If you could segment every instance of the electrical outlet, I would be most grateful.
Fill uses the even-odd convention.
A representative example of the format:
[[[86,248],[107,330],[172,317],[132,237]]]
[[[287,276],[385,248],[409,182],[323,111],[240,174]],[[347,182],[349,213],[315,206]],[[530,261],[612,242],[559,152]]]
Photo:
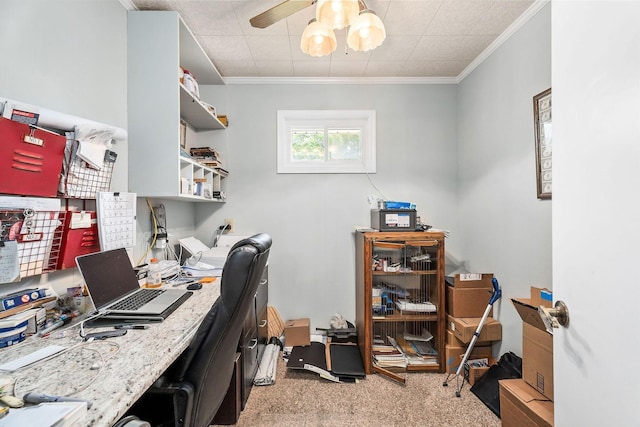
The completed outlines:
[[[225,226],[229,226],[227,228],[228,233],[233,233],[234,231],[234,220],[231,218],[225,218],[225,221],[224,219]]]

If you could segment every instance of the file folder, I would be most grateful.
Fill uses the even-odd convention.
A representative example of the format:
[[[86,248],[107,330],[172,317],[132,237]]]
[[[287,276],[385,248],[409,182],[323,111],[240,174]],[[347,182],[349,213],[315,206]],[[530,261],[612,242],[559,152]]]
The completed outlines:
[[[75,212],[65,211],[60,253],[56,269],[59,270],[76,267],[76,263],[75,259],[77,256],[100,251],[99,235],[96,215],[96,211],[87,211]]]
[[[31,125],[0,117],[0,193],[47,197],[56,197],[62,166],[63,156],[66,143],[65,137]]]

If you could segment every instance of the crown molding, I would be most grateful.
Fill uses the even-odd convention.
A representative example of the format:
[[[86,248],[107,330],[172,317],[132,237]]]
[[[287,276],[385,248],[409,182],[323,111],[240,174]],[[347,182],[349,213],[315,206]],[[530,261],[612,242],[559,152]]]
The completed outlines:
[[[460,83],[466,77],[476,68],[482,63],[505,42],[536,14],[551,0],[537,0],[500,35],[473,61],[457,76],[456,83]]]
[[[261,77],[257,76],[237,77],[223,77],[224,83],[228,85],[235,84],[459,84],[476,68],[482,63],[536,14],[552,0],[536,0],[533,4],[501,34],[473,61],[456,77]],[[132,0],[118,0],[126,10],[138,10]]]
[[[226,77],[222,77],[226,85],[237,84],[457,84],[457,77]]]
[[[138,10],[137,6],[134,4],[132,0],[119,0],[119,1],[127,11],[133,11]]]

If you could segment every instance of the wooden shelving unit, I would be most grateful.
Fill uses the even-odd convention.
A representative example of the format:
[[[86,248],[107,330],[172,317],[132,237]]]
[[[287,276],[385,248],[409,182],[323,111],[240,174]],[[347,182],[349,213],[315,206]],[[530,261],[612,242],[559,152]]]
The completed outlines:
[[[445,319],[444,242],[444,234],[437,232],[356,232],[356,323],[359,344],[367,374],[388,372],[391,377],[398,379],[397,371],[421,371],[444,372]],[[378,364],[374,359],[374,347],[381,345],[393,345],[393,340],[411,356],[406,367],[391,367]],[[411,344],[412,340],[404,340],[407,335],[433,336],[429,342],[437,354],[422,357]],[[398,301],[420,304],[416,309],[399,309]],[[426,302],[433,304],[428,311],[420,311]]]

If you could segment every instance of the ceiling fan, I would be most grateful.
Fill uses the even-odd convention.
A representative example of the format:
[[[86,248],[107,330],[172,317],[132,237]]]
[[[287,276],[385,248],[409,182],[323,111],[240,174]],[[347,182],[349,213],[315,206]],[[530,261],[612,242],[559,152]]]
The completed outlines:
[[[334,31],[348,27],[347,44],[350,48],[356,51],[367,51],[380,46],[386,37],[386,33],[383,23],[376,15],[374,11],[367,8],[364,0],[286,0],[250,19],[250,24],[257,28],[265,28],[307,7],[317,3],[316,17],[310,21],[302,34],[300,47],[303,52],[313,56],[324,56],[333,52],[336,48],[337,41]]]
[[[257,15],[250,19],[250,23],[253,27],[260,28],[265,28],[303,9],[316,3],[317,0],[286,0],[281,3]]]

